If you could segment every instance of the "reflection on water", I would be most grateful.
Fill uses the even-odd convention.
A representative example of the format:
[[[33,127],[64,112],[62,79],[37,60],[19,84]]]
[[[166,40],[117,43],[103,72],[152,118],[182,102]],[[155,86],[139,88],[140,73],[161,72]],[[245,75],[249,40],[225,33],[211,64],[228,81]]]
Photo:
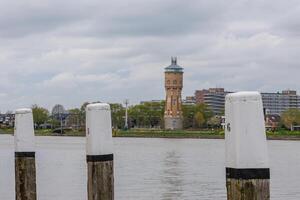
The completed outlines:
[[[178,153],[174,151],[172,151],[166,153],[165,158],[163,162],[162,170],[161,183],[163,188],[162,199],[169,200],[178,199],[182,199],[183,190],[182,186],[183,184],[183,176],[182,178],[183,173],[181,167],[180,169],[180,164],[182,164],[182,160],[181,160],[179,155],[177,155]]]

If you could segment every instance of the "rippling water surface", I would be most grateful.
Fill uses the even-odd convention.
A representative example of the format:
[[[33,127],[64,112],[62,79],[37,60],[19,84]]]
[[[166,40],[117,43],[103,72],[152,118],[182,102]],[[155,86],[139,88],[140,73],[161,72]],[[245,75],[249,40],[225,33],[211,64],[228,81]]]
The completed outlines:
[[[178,199],[191,200],[201,199],[206,200],[221,200],[226,199],[224,163],[224,140],[182,139],[154,139],[132,138],[114,138],[115,152],[115,200],[174,200]],[[85,151],[85,139],[72,137],[37,137],[36,145],[37,149],[36,158],[37,168],[38,200],[86,200],[86,174]],[[268,141],[271,164],[271,200],[300,200],[300,141]],[[14,200],[14,155],[13,136],[0,135],[0,200]]]

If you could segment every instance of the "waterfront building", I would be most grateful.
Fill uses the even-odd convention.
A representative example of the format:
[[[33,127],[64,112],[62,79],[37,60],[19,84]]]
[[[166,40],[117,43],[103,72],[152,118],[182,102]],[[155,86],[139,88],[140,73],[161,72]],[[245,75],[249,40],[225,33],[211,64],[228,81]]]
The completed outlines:
[[[176,57],[172,57],[171,61],[171,65],[165,68],[165,83],[166,99],[164,117],[164,121],[165,129],[169,129],[173,130],[178,129],[182,129],[183,125],[182,112],[182,100],[181,96],[183,85],[183,68],[178,65],[177,64],[177,59]]]
[[[226,91],[225,92],[224,88],[208,88],[210,89],[196,90],[195,93],[195,100],[197,104],[205,103],[212,111],[215,114],[219,115],[224,113],[225,105],[225,98],[226,94],[231,93]]]
[[[184,99],[182,104],[185,105],[195,105],[196,103],[196,101],[195,96],[186,96],[186,98]]]
[[[261,93],[263,102],[263,104],[266,114],[275,115],[281,115],[281,113],[291,108],[296,108],[300,109],[300,96],[296,94],[298,93],[297,92],[293,90],[283,90],[285,91],[274,93]]]
[[[270,115],[276,115],[280,116],[282,112],[283,112],[291,108],[296,108],[300,109],[300,97],[295,90],[283,90],[285,91],[274,93],[270,93],[262,92],[261,95],[262,95],[263,107],[265,111],[265,114]],[[227,91],[223,88],[208,88],[210,89],[196,90],[195,93],[195,102],[198,104],[203,103],[207,105],[211,109],[213,113],[219,115],[224,113],[225,98],[226,94],[231,93]]]

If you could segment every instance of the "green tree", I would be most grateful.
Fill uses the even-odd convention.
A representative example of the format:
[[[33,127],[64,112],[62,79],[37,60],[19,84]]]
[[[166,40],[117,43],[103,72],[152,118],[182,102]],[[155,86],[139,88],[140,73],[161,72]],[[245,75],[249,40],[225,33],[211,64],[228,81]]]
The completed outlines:
[[[61,122],[58,120],[54,118],[50,118],[48,121],[49,124],[50,122],[52,129],[56,127],[60,127],[61,126]]]
[[[221,127],[221,123],[222,119],[221,116],[215,115],[216,116],[212,116],[207,122],[208,125],[213,128],[219,128]]]
[[[147,102],[137,105],[131,106],[128,111],[131,124],[131,126],[140,127],[151,127],[162,126],[163,122],[164,106],[164,101],[160,101],[162,102]]]
[[[81,105],[80,110],[80,120],[83,125],[85,124],[86,118],[86,109],[85,111],[87,104],[88,106],[89,102],[85,102]]]
[[[85,102],[81,105],[80,110],[80,112],[85,115],[85,114],[86,110],[85,112],[86,107],[89,103],[90,102]]]
[[[115,129],[119,129],[124,127],[125,123],[125,109],[122,105],[122,104],[115,103],[111,103],[110,105],[111,111],[112,125]]]
[[[194,126],[194,117],[196,112],[195,105],[184,105],[182,106],[183,118],[183,127],[186,128],[193,128]]]
[[[49,111],[46,109],[35,104],[35,105],[32,106],[32,110],[34,123],[38,126],[39,126],[44,123],[49,119]]]
[[[197,128],[198,128],[202,127],[205,122],[204,114],[202,112],[198,111],[198,113],[197,111],[194,117],[195,124]]]
[[[184,105],[182,106],[183,116],[183,127],[186,128],[198,128],[205,127],[207,123],[208,119],[210,119],[213,115],[212,111],[209,108],[206,104],[197,104],[195,105]],[[202,116],[201,117],[199,113],[201,113]]]
[[[293,109],[289,109],[283,112],[281,116],[281,121],[284,126],[288,129],[290,129],[292,125],[300,125],[300,109],[292,108]]]
[[[81,112],[82,111],[78,108],[72,108],[74,109],[70,109],[69,112],[70,114],[79,115]]]
[[[75,109],[71,109],[67,112],[69,112],[68,121],[67,119],[68,123],[68,127],[69,126],[75,127],[74,126],[78,128],[84,126],[84,124],[82,124],[83,118],[83,116],[81,110],[78,108],[73,108]]]

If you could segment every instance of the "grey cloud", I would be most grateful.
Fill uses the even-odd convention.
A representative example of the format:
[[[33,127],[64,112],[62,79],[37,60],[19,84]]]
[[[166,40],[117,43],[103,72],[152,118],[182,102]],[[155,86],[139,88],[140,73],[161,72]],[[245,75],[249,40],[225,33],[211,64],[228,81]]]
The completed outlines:
[[[25,3],[6,1],[0,1],[0,80],[0,110],[13,109],[22,106],[28,106],[34,103],[50,108],[57,103],[63,103],[66,107],[79,106],[82,102],[97,100],[119,102],[128,97],[133,104],[143,99],[164,99],[163,76],[164,67],[170,64],[170,56],[178,56],[178,63],[185,67],[184,96],[193,94],[194,90],[209,87],[222,86],[229,90],[245,90],[276,91],[287,88],[300,90],[298,82],[300,42],[298,24],[300,2],[296,1],[269,0],[265,1],[231,0],[227,1],[215,0],[210,1],[198,0],[181,1],[177,0],[121,1],[117,0],[107,1],[87,1],[79,0],[71,2],[49,1],[38,1],[32,0]]]
[[[280,34],[283,35],[285,34],[289,36],[290,37],[295,37],[293,36],[299,37],[300,35],[300,26],[299,17],[300,9],[300,5],[297,6],[292,8],[275,22],[273,26],[274,30]]]
[[[69,3],[62,1],[58,1],[55,0],[51,1],[27,1],[22,2],[10,1],[3,1],[0,4],[0,37],[22,37],[27,36],[32,34],[35,35],[46,32],[51,32],[60,27],[65,26],[74,22],[83,20],[87,17],[87,13],[81,11],[81,5],[76,3],[76,1]]]
[[[221,18],[220,15],[221,15],[219,6],[215,3],[211,5],[207,2],[205,6],[194,1],[169,1],[162,3],[158,3],[154,6],[143,9],[147,12],[125,15],[117,15],[116,17],[112,16],[112,23],[116,26],[109,26],[99,30],[109,35],[110,34],[136,36],[161,36],[159,35],[170,37],[170,36],[188,34],[195,30],[202,29],[202,31],[213,30],[222,24],[220,22]],[[100,23],[97,27],[101,27]]]
[[[115,1],[108,3],[93,1],[87,3],[76,1],[71,4],[58,1],[51,1],[43,3],[3,3],[0,16],[0,35],[3,37],[20,37],[38,33],[53,32],[53,34],[60,30],[64,31],[68,34],[92,36],[98,37],[119,36],[166,36],[180,35],[192,33],[193,31],[200,30],[206,33],[220,29],[228,11],[228,5],[221,1],[158,1],[157,0],[144,2],[136,1],[129,1],[130,3]]]

